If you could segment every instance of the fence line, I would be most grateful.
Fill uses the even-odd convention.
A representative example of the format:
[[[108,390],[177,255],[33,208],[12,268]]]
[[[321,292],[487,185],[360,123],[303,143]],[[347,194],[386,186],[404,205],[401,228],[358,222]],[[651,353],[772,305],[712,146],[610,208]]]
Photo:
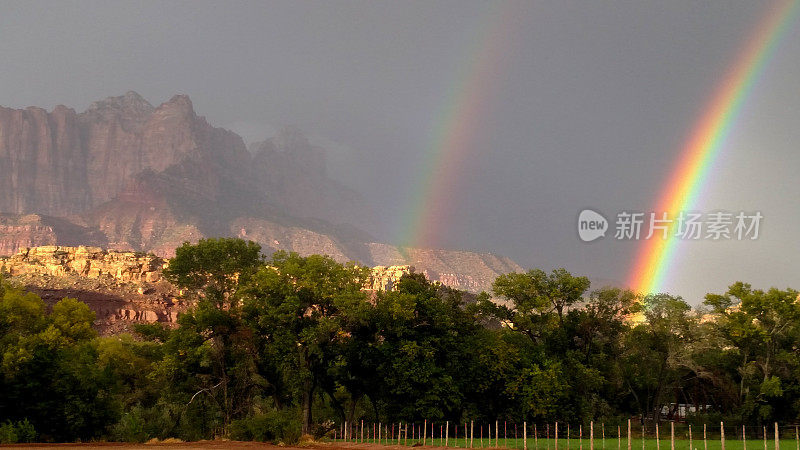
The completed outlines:
[[[520,428],[518,423],[505,421],[501,429],[499,420],[477,424],[473,421],[463,423],[463,434],[458,433],[461,424],[425,419],[421,425],[405,422],[381,423],[370,423],[364,419],[345,421],[332,427],[329,437],[334,441],[341,441],[359,444],[375,444],[403,446],[416,445],[463,448],[496,448],[522,450],[548,450],[553,447],[557,450],[597,450],[606,450],[606,437],[614,438],[613,427],[607,430],[604,422],[577,423],[577,431],[572,423],[545,423],[540,434],[537,422],[533,422],[530,432],[526,420]],[[780,425],[776,422],[753,428],[741,423],[727,426],[721,421],[718,427],[703,424],[703,450],[748,450],[748,441],[761,438],[764,450],[800,450],[800,426],[794,424]],[[626,439],[627,450],[632,450],[635,444],[641,444],[643,450],[661,450],[662,424],[642,425],[642,431],[633,437],[632,421],[628,418],[625,429],[616,421],[617,450],[622,450],[622,438]],[[669,450],[696,450],[693,425],[670,421],[669,426]],[[583,425],[587,425],[587,436],[583,431]],[[513,437],[509,431],[509,426],[513,427]],[[475,443],[476,431],[479,439]],[[574,445],[575,437],[579,441]]]

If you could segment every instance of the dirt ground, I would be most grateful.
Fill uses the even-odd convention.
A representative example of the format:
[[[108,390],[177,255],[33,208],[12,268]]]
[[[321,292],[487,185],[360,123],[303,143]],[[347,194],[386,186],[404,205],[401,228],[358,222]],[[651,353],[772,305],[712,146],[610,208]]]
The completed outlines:
[[[224,441],[201,441],[199,442],[165,443],[143,444],[120,443],[44,444],[24,444],[0,445],[0,449],[12,448],[29,449],[27,450],[41,449],[74,450],[96,448],[110,448],[122,450],[133,449],[146,449],[150,450],[167,449],[194,450],[257,449],[288,450],[382,450],[403,449],[408,450],[409,446],[392,446],[373,444],[346,444],[342,443],[330,444],[318,443],[301,446],[289,446],[283,447],[271,444],[256,442]],[[428,450],[445,449],[442,447],[424,447]]]

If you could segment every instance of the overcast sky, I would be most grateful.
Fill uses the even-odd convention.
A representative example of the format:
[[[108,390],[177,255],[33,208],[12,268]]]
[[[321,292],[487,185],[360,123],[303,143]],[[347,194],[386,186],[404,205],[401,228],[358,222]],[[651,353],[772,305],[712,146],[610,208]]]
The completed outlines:
[[[383,220],[384,229],[375,231],[384,240],[396,239],[411,196],[452,89],[488,33],[500,30],[508,35],[507,43],[498,49],[503,63],[488,81],[491,94],[479,116],[474,147],[450,199],[454,206],[439,246],[488,251],[508,255],[527,267],[565,267],[573,272],[611,280],[626,280],[639,242],[621,242],[607,238],[586,245],[577,238],[577,213],[587,206],[611,216],[622,210],[651,211],[689,132],[730,65],[773,2],[733,1],[545,1],[508,3],[429,1],[225,2],[34,2],[0,1],[0,105],[15,107],[67,104],[81,112],[94,100],[135,90],[156,105],[177,93],[190,94],[196,110],[213,124],[236,130],[248,141],[264,139],[286,124],[298,126],[327,148],[332,175],[364,194]],[[688,242],[680,245],[666,289],[696,304],[707,291],[721,292],[733,281],[744,280],[764,289],[771,286],[800,288],[800,185],[797,174],[800,163],[800,20],[795,16],[742,110],[712,170],[698,210],[762,211],[761,237],[755,242]]]

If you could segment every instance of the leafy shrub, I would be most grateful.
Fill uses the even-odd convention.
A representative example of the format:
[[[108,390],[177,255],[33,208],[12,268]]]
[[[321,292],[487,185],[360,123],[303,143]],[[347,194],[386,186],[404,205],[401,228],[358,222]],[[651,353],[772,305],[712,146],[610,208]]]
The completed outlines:
[[[0,425],[0,444],[26,442],[33,442],[36,437],[36,432],[34,426],[25,418],[24,420],[13,423],[8,421]]]
[[[124,442],[134,442],[143,443],[150,437],[145,428],[145,420],[143,416],[142,407],[136,406],[129,411],[122,415],[119,421],[111,428],[111,436],[113,440]]]
[[[232,422],[230,429],[231,438],[237,440],[243,440],[248,441],[252,440],[265,442],[268,441],[279,441],[289,444],[297,442],[301,435],[301,428],[300,423],[294,411],[272,411],[263,414],[259,414],[251,416]]]
[[[13,443],[17,443],[18,439],[15,426],[10,422],[6,422],[0,425],[0,444]]]

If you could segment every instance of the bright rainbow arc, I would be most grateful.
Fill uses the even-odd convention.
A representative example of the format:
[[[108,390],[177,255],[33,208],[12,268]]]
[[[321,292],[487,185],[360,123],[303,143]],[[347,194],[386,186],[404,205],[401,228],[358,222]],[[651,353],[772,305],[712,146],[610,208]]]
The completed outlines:
[[[426,155],[420,179],[411,198],[409,212],[404,217],[399,244],[410,247],[436,247],[438,239],[455,207],[460,177],[468,176],[464,167],[466,157],[475,151],[475,143],[483,127],[481,123],[490,107],[489,103],[497,88],[497,75],[504,65],[503,56],[507,51],[510,35],[512,7],[498,13],[494,12],[494,20],[477,40],[479,46],[468,53],[467,61],[455,78],[460,82],[451,84],[442,109],[437,115],[437,120]]]
[[[784,1],[771,10],[761,22],[712,98],[687,140],[678,162],[663,190],[654,211],[658,215],[665,211],[673,220],[681,211],[689,212],[696,206],[709,172],[727,137],[735,120],[763,70],[798,10],[798,0]],[[643,294],[653,294],[662,292],[665,279],[674,261],[678,241],[672,228],[668,239],[660,239],[658,233],[643,243],[629,277],[628,285],[636,292]]]

